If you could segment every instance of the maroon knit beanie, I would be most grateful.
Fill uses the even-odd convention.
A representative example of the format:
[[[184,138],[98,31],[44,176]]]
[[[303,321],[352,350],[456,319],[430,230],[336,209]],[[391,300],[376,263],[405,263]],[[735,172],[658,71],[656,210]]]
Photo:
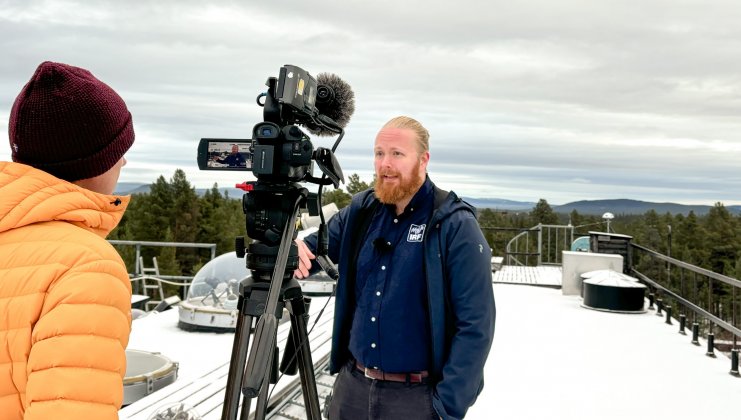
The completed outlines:
[[[24,87],[16,99],[10,112],[9,135],[13,161],[29,165],[71,182],[94,177],[104,173],[116,164],[135,141],[131,115],[121,97],[107,85],[96,78],[88,70],[60,63],[44,62],[39,65],[31,79]]]

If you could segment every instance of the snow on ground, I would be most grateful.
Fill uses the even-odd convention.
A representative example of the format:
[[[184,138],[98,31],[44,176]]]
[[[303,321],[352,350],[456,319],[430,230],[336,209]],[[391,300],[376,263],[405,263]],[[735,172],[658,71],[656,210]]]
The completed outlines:
[[[561,295],[561,290],[517,285],[495,284],[494,288],[497,305],[497,321],[494,342],[485,370],[485,387],[477,402],[468,412],[468,419],[567,419],[572,420],[737,418],[738,404],[733,404],[741,395],[741,379],[729,375],[730,359],[718,352],[716,359],[705,357],[706,341],[702,341],[699,347],[690,344],[690,335],[679,335],[677,321],[671,327],[652,311],[642,314],[621,314],[596,311],[583,308],[579,297]]]

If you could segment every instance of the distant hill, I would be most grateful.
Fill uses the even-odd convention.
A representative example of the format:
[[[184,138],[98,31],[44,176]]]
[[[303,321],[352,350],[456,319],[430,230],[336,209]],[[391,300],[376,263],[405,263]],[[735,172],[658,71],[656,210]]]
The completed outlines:
[[[116,186],[114,194],[120,195],[124,195],[134,193],[134,191],[142,187],[146,187],[146,191],[142,192],[148,192],[150,184],[137,183],[131,182],[119,182]]]
[[[607,199],[603,200],[583,200],[560,205],[551,205],[555,212],[564,214],[569,213],[574,209],[582,215],[601,215],[608,211],[616,215],[641,215],[652,209],[661,214],[667,213],[687,215],[690,211],[694,211],[696,215],[705,215],[713,207],[708,205],[686,205],[674,203],[659,203],[628,199]],[[506,200],[502,199],[476,198],[464,197],[464,200],[479,209],[489,208],[499,210],[522,211],[530,211],[537,203]],[[741,215],[741,206],[737,205],[725,206],[731,214]]]
[[[659,203],[628,199],[608,199],[604,200],[583,200],[560,205],[551,205],[554,211],[558,213],[569,213],[574,209],[582,215],[601,215],[606,212],[610,212],[617,216],[622,215],[641,215],[653,208],[659,214],[667,213],[687,215],[690,211],[694,211],[697,216],[707,214],[712,206],[706,205],[686,205],[674,203]],[[537,204],[533,202],[517,201],[494,198],[479,198],[463,197],[464,200],[479,209],[487,208],[502,211],[529,211]],[[117,185],[115,194],[123,195],[145,193],[150,191],[150,184],[122,182]],[[239,199],[245,193],[237,188],[218,188],[222,194],[228,193],[229,197]],[[733,205],[725,207],[733,214],[741,216],[741,205]],[[200,197],[209,189],[201,188],[195,191]]]
[[[586,215],[601,215],[607,212],[613,213],[614,215],[643,214],[652,209],[659,214],[670,213],[687,215],[691,210],[697,215],[703,215],[708,213],[712,206],[706,205],[686,205],[674,203],[659,203],[628,199],[610,199],[608,200],[586,200],[578,201],[556,206],[552,206],[553,210],[558,213],[569,213],[573,210]],[[727,208],[732,214],[741,214],[741,206],[727,206]]]
[[[482,209],[487,208],[497,210],[525,211],[529,211],[537,204],[533,202],[524,202],[493,198],[477,198],[463,197],[464,200],[478,209]]]
[[[117,183],[115,194],[122,195],[136,194],[149,193],[150,191],[151,184],[147,184],[126,182]],[[218,189],[223,194],[228,193],[229,198],[240,199],[244,193],[244,191],[234,188],[229,188],[223,187]],[[195,193],[199,196],[203,196],[210,188],[197,188]]]

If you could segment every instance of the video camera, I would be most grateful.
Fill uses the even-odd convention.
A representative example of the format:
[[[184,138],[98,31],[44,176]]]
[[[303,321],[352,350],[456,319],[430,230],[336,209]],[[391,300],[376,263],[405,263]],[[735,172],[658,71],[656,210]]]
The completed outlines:
[[[354,96],[348,85],[335,76],[320,73],[321,84],[307,72],[297,66],[285,65],[280,70],[279,78],[269,78],[267,82],[268,91],[257,96],[257,103],[264,108],[264,121],[254,126],[251,139],[234,139],[202,138],[199,145],[197,159],[200,170],[251,170],[258,180],[276,184],[305,181],[328,186],[330,182],[313,177],[313,162],[316,161],[321,170],[336,188],[344,178],[340,167],[333,153],[341,137],[331,150],[321,147],[315,150],[308,136],[296,124],[305,125],[310,132],[319,135],[343,134],[342,129],[354,111]]]

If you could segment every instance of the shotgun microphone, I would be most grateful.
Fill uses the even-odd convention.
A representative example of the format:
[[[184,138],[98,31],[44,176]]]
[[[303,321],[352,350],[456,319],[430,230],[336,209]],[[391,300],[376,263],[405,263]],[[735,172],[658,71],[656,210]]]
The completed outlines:
[[[354,94],[349,84],[336,75],[328,73],[322,73],[317,76],[317,89],[315,105],[319,114],[316,118],[324,122],[329,119],[329,125],[334,125],[341,129],[347,125],[354,112],[355,108]],[[320,136],[335,136],[338,132],[320,126],[312,122],[304,124],[310,133]]]

